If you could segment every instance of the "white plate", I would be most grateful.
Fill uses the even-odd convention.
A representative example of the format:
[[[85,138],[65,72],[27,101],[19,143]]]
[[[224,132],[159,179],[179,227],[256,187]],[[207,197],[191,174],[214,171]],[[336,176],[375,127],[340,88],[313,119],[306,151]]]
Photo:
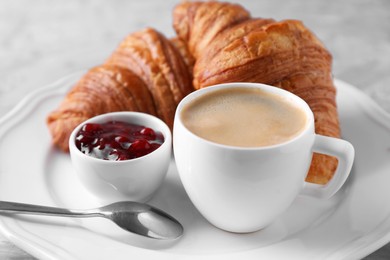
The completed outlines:
[[[178,242],[169,244],[153,244],[119,230],[115,225],[99,219],[82,220],[65,218],[11,215],[0,217],[2,232],[13,242],[31,254],[41,259],[130,259],[184,259],[259,259],[264,256],[268,259],[356,259],[368,254],[390,241],[390,159],[390,116],[384,112],[369,98],[353,87],[341,81],[335,81],[338,88],[338,103],[343,137],[352,143],[356,150],[356,159],[352,174],[343,190],[328,202],[304,197],[298,197],[288,211],[275,221],[272,225],[261,231],[249,234],[233,234],[216,229],[201,217],[189,200],[181,184],[173,160],[165,181],[150,203],[172,214],[184,225],[185,234]],[[70,76],[52,85],[34,92],[25,99],[13,110],[0,120],[0,199],[21,202],[75,208],[88,208],[100,205],[79,183],[71,166],[69,156],[58,151],[52,147],[50,138],[45,122],[46,115],[58,105],[66,92],[79,78],[83,72]]]

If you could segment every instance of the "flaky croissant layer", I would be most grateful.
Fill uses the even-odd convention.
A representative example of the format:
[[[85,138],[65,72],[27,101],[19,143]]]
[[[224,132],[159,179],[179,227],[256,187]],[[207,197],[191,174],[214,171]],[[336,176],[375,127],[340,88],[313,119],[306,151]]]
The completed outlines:
[[[336,103],[336,92],[331,75],[332,56],[316,36],[299,21],[294,20],[276,21],[272,19],[252,18],[248,10],[237,4],[212,1],[206,2],[182,2],[176,6],[173,12],[173,24],[177,37],[170,40],[156,30],[149,28],[131,34],[123,40],[104,64],[92,69],[84,75],[68,94],[58,108],[48,116],[47,122],[55,144],[67,152],[69,135],[76,125],[93,116],[104,113],[124,110],[145,112],[158,116],[172,128],[176,107],[182,98],[195,89],[226,82],[255,82],[268,84],[288,90],[304,99],[310,105],[315,117],[315,127],[318,134],[336,137],[340,137],[340,131]],[[338,162],[335,158],[315,153],[307,180],[311,182],[325,184],[333,175]]]
[[[140,78],[130,71],[115,66],[103,65],[91,69],[86,73],[67,95],[58,108],[49,114],[47,121],[48,127],[53,138],[53,142],[64,151],[68,151],[68,141],[71,133],[76,126],[86,120],[94,116],[105,113],[119,111],[138,111],[156,115],[156,111],[151,96],[144,83]]]

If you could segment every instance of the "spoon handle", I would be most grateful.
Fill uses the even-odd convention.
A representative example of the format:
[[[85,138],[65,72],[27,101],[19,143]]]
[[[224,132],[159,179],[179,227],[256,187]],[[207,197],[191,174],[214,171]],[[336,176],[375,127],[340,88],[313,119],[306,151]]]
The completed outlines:
[[[82,211],[66,209],[62,208],[45,206],[20,203],[4,201],[0,201],[0,213],[13,213],[24,214],[45,215],[52,216],[75,217],[86,217],[99,216],[101,215],[97,212]]]

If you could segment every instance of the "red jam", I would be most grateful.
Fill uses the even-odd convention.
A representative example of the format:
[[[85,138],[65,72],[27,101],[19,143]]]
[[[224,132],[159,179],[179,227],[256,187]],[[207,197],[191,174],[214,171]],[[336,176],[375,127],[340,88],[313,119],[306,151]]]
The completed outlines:
[[[152,129],[147,127],[128,123],[120,121],[110,121],[102,124],[90,123],[85,124],[77,134],[75,143],[77,148],[83,153],[93,157],[108,160],[119,161],[132,159],[141,157],[154,151],[164,142],[164,138],[161,132]]]

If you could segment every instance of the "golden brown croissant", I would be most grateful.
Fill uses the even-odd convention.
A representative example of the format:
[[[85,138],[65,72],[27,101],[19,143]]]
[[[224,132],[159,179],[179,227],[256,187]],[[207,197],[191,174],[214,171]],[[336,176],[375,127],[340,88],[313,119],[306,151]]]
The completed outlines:
[[[131,70],[142,79],[143,79],[151,93],[157,109],[157,115],[162,118],[172,129],[175,110],[177,105],[183,97],[193,91],[190,74],[184,60],[180,53],[171,42],[160,33],[151,28],[150,28],[131,34],[123,41],[106,62],[106,64],[111,64]]]
[[[186,42],[189,50],[196,59],[201,55],[206,47],[212,42],[216,35],[226,28],[243,21],[249,19],[250,15],[248,11],[243,8],[239,5],[229,3],[209,1],[211,2],[184,2],[176,6],[173,13],[174,18],[173,25],[179,38]]]
[[[195,59],[194,58],[188,49],[187,43],[177,37],[170,39],[171,42],[175,47],[178,51],[182,57],[186,65],[188,73],[189,73],[191,82],[190,84],[192,84],[192,78],[193,68],[195,63]]]
[[[72,131],[77,125],[90,118],[97,115],[109,112],[130,110],[143,112],[156,115],[156,111],[152,99],[151,95],[143,81],[131,71],[115,66],[107,65],[103,65],[90,69],[70,91],[57,109],[50,113],[47,119],[47,123],[55,144],[63,150],[68,152],[68,143],[69,137]]]
[[[105,64],[89,71],[68,94],[57,110],[53,111],[48,117],[47,122],[54,143],[64,151],[68,151],[68,139],[72,130],[81,122],[96,115],[116,111],[139,111],[159,116],[163,120],[172,128],[175,110],[177,105],[183,97],[193,90],[190,73],[183,57],[175,45],[161,34],[155,30],[149,28],[129,35],[119,46]]]
[[[195,58],[193,75],[194,88],[200,88],[226,82],[257,82],[277,86],[292,92],[303,98],[309,105],[313,111],[315,118],[316,133],[339,138],[340,133],[338,117],[335,99],[336,91],[331,76],[331,67],[332,57],[320,41],[299,21],[289,20],[276,22],[271,19],[254,19],[245,14],[245,10],[240,6],[228,3],[210,2],[185,2],[177,6],[174,11],[174,27],[179,37],[188,44],[188,48]],[[333,176],[337,163],[335,158],[315,153],[307,181],[324,184]],[[223,16],[219,11],[223,9]]]

